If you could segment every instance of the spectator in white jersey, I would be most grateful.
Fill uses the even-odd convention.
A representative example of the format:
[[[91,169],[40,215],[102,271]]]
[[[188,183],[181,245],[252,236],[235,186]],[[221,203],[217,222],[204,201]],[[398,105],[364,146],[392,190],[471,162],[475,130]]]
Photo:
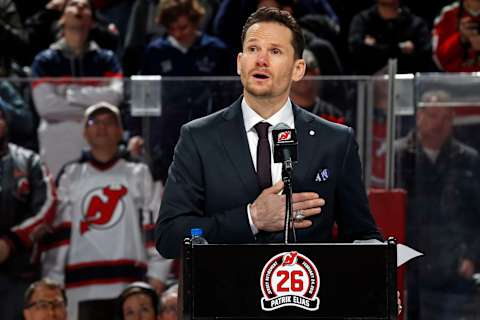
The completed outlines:
[[[118,108],[105,102],[88,107],[85,113],[84,122],[84,136],[90,147],[79,160],[67,164],[59,175],[58,194],[59,207],[54,224],[54,232],[47,237],[43,244],[43,274],[64,283],[68,300],[69,319],[114,319],[116,298],[128,284],[134,281],[148,281],[158,293],[163,292],[164,284],[170,268],[170,261],[163,259],[153,247],[153,229],[156,217],[159,193],[154,192],[154,184],[148,168],[145,164],[130,161],[118,146],[123,132]]]

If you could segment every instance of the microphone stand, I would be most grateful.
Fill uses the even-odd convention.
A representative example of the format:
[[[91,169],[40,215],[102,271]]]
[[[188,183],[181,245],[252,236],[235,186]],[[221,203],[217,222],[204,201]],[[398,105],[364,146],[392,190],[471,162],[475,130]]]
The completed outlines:
[[[285,219],[284,232],[284,243],[287,244],[289,243],[289,237],[290,225],[292,226],[292,230],[294,235],[294,242],[296,242],[296,238],[293,227],[293,219],[292,188],[292,179],[293,165],[290,157],[288,157],[287,160],[282,163],[282,179],[284,183],[284,193],[286,197]]]

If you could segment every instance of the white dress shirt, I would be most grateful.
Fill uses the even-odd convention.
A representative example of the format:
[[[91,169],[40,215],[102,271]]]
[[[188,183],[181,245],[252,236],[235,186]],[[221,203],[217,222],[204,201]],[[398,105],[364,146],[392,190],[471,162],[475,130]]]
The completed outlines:
[[[259,138],[254,126],[260,122],[266,122],[270,124],[268,138],[269,136],[269,140],[271,155],[271,165],[272,183],[274,184],[281,180],[282,167],[282,163],[274,163],[273,158],[273,144],[272,129],[280,123],[284,123],[294,130],[294,118],[292,106],[290,99],[288,99],[281,109],[269,118],[265,119],[256,113],[246,102],[243,97],[241,104],[242,111],[245,129],[247,136],[250,151],[255,170],[257,167],[257,147]],[[253,223],[250,212],[250,204],[247,208],[247,213],[249,221],[253,234],[257,234],[258,230]]]

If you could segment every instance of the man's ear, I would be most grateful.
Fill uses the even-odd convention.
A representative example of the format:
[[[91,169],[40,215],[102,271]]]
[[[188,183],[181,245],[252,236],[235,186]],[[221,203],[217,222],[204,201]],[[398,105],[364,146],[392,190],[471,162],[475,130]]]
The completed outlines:
[[[305,73],[306,69],[306,64],[304,60],[305,59],[297,59],[294,64],[292,75],[292,80],[294,81],[298,81],[302,79]]]
[[[237,73],[240,77],[241,74],[240,63],[240,61],[242,57],[242,52],[240,52],[239,54],[238,52],[237,59]]]

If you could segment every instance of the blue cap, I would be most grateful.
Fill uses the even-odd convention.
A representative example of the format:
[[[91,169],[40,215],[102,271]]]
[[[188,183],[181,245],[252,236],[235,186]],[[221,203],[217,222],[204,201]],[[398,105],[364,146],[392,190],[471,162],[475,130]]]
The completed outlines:
[[[191,231],[191,236],[194,237],[196,236],[199,237],[203,236],[203,229],[199,228],[192,228]]]

